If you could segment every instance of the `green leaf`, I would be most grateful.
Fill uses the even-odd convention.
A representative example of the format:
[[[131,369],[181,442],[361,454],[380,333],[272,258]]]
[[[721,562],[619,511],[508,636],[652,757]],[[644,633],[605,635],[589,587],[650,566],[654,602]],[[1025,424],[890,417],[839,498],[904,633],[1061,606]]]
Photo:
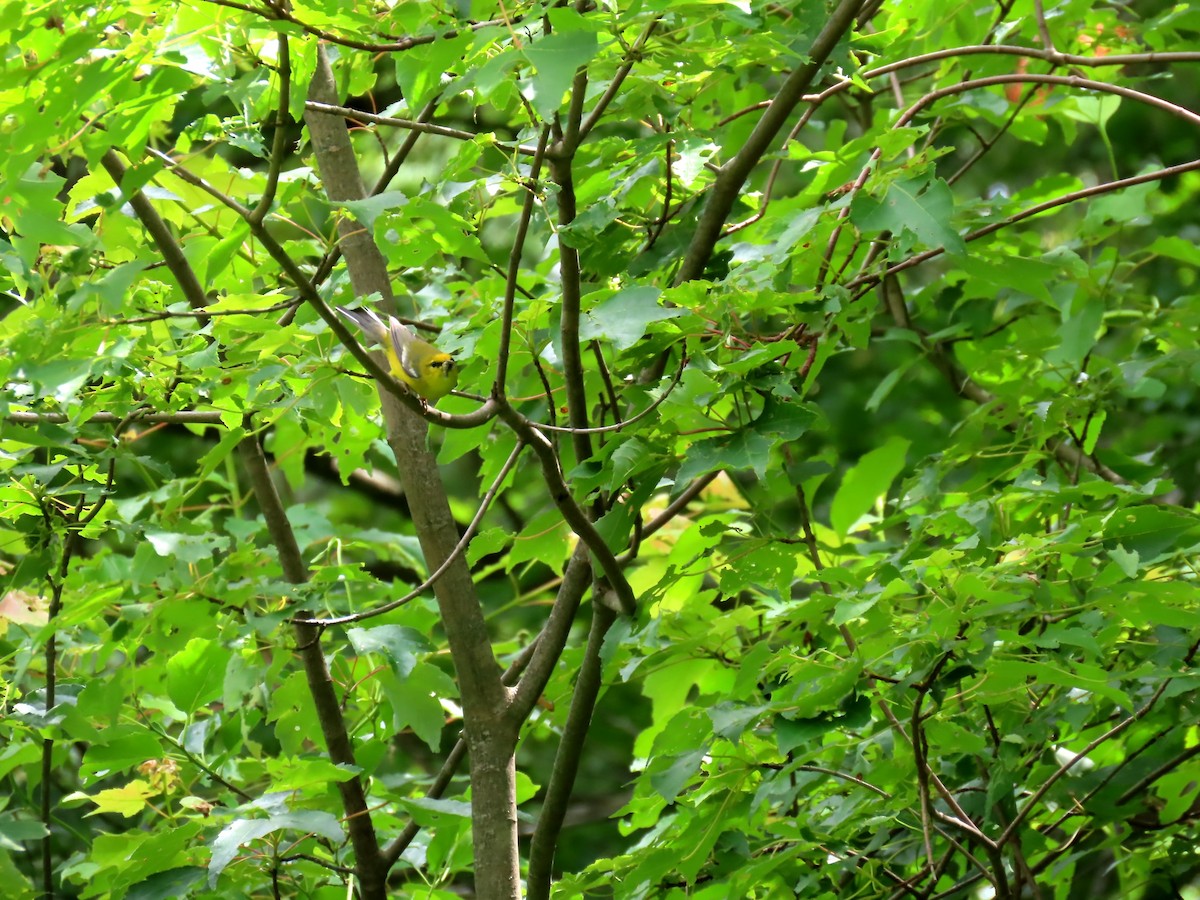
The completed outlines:
[[[1076,369],[1096,344],[1105,309],[1103,302],[1096,299],[1088,299],[1082,308],[1065,320],[1059,330],[1060,345],[1045,356],[1049,363],[1064,363]]]
[[[755,430],[743,429],[731,435],[699,441],[693,444],[676,478],[678,482],[685,483],[709,472],[722,470],[733,471],[745,469],[753,470],[760,477],[764,476],[769,462],[773,441]]]
[[[926,247],[943,247],[949,252],[957,256],[965,255],[966,249],[962,237],[949,226],[954,214],[954,200],[948,184],[938,178],[930,181],[923,178],[893,182],[881,200],[863,194],[854,201],[851,218],[859,227],[872,232],[891,232],[897,235],[912,234]]]
[[[101,732],[97,741],[91,745],[79,772],[83,778],[89,779],[112,772],[127,771],[148,760],[158,757],[161,753],[160,743],[155,736],[144,730],[131,730],[124,728],[109,728]]]
[[[337,205],[346,209],[369,231],[373,231],[377,219],[392,210],[404,208],[409,202],[409,197],[401,191],[391,191],[380,193],[362,200],[350,200],[340,201]]]
[[[233,860],[241,847],[278,831],[289,830],[319,835],[337,844],[345,839],[344,833],[335,816],[316,810],[297,810],[270,816],[266,819],[237,819],[225,827],[212,841],[212,851],[208,872],[208,883],[210,888],[214,887],[220,875]]]
[[[471,804],[462,801],[427,797],[420,797],[403,800],[404,808],[413,813],[413,820],[425,827],[432,827],[444,823],[444,819],[464,819],[469,820],[471,816]]]
[[[348,781],[362,773],[355,768],[344,765],[335,765],[330,761],[322,759],[300,759],[289,757],[266,760],[266,769],[271,777],[270,792],[287,792],[287,793],[309,789],[322,789],[327,784]]]
[[[1139,568],[1139,555],[1135,552],[1129,552],[1119,544],[1107,552],[1109,556],[1121,569],[1128,578],[1136,578]]]
[[[191,638],[183,650],[173,655],[166,663],[167,685],[168,696],[178,708],[189,714],[220,696],[230,652],[217,642],[199,638]]]
[[[707,753],[707,747],[702,747],[672,759],[667,767],[651,776],[650,782],[656,792],[669,803],[674,801],[687,783],[694,777]]]
[[[1155,783],[1154,793],[1161,801],[1163,805],[1158,819],[1165,825],[1181,819],[1192,807],[1200,794],[1200,772],[1194,762],[1166,774]]]
[[[743,706],[731,703],[720,703],[709,710],[709,716],[712,721],[714,733],[720,737],[736,742],[747,728],[760,719],[768,707],[764,705],[758,706]]]
[[[382,625],[369,628],[352,628],[347,631],[347,636],[355,650],[360,654],[377,653],[384,655],[389,661],[398,677],[405,678],[417,664],[418,657],[429,652],[431,648],[427,640],[413,629],[395,625]]]
[[[22,852],[22,843],[30,841],[42,840],[49,836],[49,831],[42,822],[30,819],[20,819],[10,812],[0,813],[0,850],[4,850],[18,852]]]
[[[442,700],[450,700],[458,696],[458,691],[453,681],[437,666],[427,663],[416,666],[406,678],[382,682],[393,707],[392,729],[399,734],[409,727],[434,753],[439,750],[446,725],[447,714],[442,704]]]
[[[796,720],[807,719],[839,707],[855,694],[860,677],[861,667],[858,663],[812,659],[798,663],[789,669],[787,686],[776,692],[772,697],[773,704],[778,708],[782,708],[789,719]]]
[[[819,410],[811,404],[795,402],[781,402],[773,396],[768,396],[764,401],[762,413],[754,422],[754,431],[784,442],[796,441],[821,421]]]
[[[443,89],[441,81],[443,73],[455,69],[462,60],[474,40],[470,31],[464,31],[458,34],[440,36],[438,40],[417,45],[399,53],[390,54],[395,69],[397,82],[405,99],[410,118],[415,118],[412,112],[420,109]]]
[[[203,534],[191,534],[157,531],[145,532],[145,539],[159,556],[172,558],[187,563],[193,563],[211,559],[213,554],[223,552],[229,547],[229,539],[221,535]]]
[[[566,93],[571,86],[577,70],[588,63],[598,52],[597,34],[581,30],[564,33],[549,34],[525,48],[522,52],[534,67],[535,72],[532,78],[528,98],[541,119],[548,120],[561,108]]]
[[[891,436],[879,447],[866,453],[844,476],[831,505],[830,516],[832,528],[841,536],[846,536],[862,516],[871,509],[888,490],[892,482],[904,467],[906,454],[911,442],[907,439]]]
[[[136,779],[120,787],[102,790],[91,795],[81,792],[77,792],[64,796],[63,801],[68,803],[77,799],[85,799],[95,804],[95,809],[87,815],[115,814],[128,818],[139,814],[146,809],[150,799],[161,792],[144,780]]]
[[[172,900],[188,896],[191,890],[202,882],[205,876],[205,869],[192,866],[183,866],[155,874],[131,886],[125,896],[125,900]]]
[[[1095,592],[1093,600],[1103,606],[1116,621],[1127,622],[1139,628],[1156,627],[1161,626],[1191,630],[1200,627],[1200,609],[1194,604],[1194,586],[1180,582],[1138,581],[1131,583],[1119,583],[1109,588]]]
[[[797,565],[797,555],[793,547],[780,544],[766,544],[748,550],[737,557],[736,564],[726,568],[720,575],[720,586],[723,593],[734,595],[744,590],[757,587],[774,588],[781,596],[792,583]]]
[[[877,590],[873,591],[863,590],[862,595],[850,600],[840,600],[836,605],[831,621],[834,625],[841,626],[861,617],[876,605],[882,597],[882,592]]]
[[[1064,115],[1090,124],[1094,124],[1103,129],[1111,118],[1119,110],[1121,103],[1121,97],[1110,94],[1099,94],[1091,95],[1082,93],[1072,97],[1070,102],[1064,110]]]
[[[199,822],[176,819],[169,828],[146,834],[135,829],[116,834],[101,834],[96,837],[86,862],[80,861],[83,877],[91,888],[104,883],[114,896],[134,896],[126,891],[128,887],[145,882],[158,873],[176,870],[189,862],[189,846],[195,842],[200,831]],[[63,876],[71,875],[72,867],[68,866]]]
[[[1042,686],[1057,686],[1086,691],[1106,698],[1126,712],[1132,712],[1133,705],[1127,693],[1111,685],[1109,673],[1097,667],[1080,663],[1062,663],[1006,659],[993,662],[988,672],[987,686],[989,693],[993,691],[1002,692],[1027,683]]]
[[[657,288],[645,286],[626,288],[618,292],[585,310],[580,327],[581,340],[608,340],[616,350],[627,350],[635,345],[646,333],[651,323],[677,317],[683,314],[682,310],[662,307],[659,303],[660,292]]]
[[[1137,555],[1144,565],[1188,548],[1200,537],[1200,519],[1193,515],[1156,506],[1140,506],[1118,510],[1111,515],[1105,525],[1103,535],[1107,542],[1120,546],[1124,551]]]

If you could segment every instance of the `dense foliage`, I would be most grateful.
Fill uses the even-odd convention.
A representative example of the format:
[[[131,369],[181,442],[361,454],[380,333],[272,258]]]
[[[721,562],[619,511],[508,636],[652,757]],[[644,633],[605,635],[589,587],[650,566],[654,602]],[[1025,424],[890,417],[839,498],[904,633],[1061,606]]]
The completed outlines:
[[[1197,551],[1200,546],[1200,301],[1196,298],[1200,111],[1193,109],[1200,13],[1186,4],[855,2],[340,3],[245,0],[82,4],[9,5],[0,96],[0,352],[1,882],[8,897],[491,897],[1148,897],[1200,896]],[[388,377],[331,308],[363,304],[399,315],[461,362],[460,392],[428,408]]]

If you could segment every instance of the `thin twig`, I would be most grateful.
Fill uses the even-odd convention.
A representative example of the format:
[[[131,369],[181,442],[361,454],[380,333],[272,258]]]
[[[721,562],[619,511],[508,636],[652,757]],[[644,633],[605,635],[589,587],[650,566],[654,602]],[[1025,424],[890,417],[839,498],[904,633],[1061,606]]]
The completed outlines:
[[[625,60],[618,69],[605,91],[587,118],[579,128],[576,140],[576,146],[583,141],[597,124],[611,102],[616,96],[623,82],[637,61],[641,59],[645,45],[662,19],[657,15],[648,24],[625,55]]]

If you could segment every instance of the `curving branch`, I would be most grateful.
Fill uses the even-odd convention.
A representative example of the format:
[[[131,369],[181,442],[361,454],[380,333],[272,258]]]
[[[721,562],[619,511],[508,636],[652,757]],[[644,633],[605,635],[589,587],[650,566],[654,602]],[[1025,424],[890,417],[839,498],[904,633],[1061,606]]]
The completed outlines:
[[[893,127],[902,128],[927,106],[945,97],[981,88],[1005,84],[1023,84],[1030,83],[1055,85],[1116,95],[1161,109],[1194,125],[1200,126],[1200,115],[1182,106],[1135,89],[1074,75],[1067,76],[1031,73],[1017,73],[969,79],[925,94],[903,112]]]
[[[964,92],[997,85],[1034,83],[1064,86],[1120,96],[1164,110],[1200,128],[1200,115],[1184,107],[1137,90],[1081,77],[1033,74],[1011,74],[970,79],[927,93],[907,108],[896,121],[893,128],[903,128],[925,108],[940,99]],[[838,216],[838,224],[831,233],[827,243],[818,277],[818,286],[824,283],[841,231],[852,207],[847,201]],[[877,146],[846,193],[851,197],[862,189],[882,154],[882,149]],[[888,275],[897,270],[889,269]]]
[[[1200,62],[1200,52],[1190,51],[1155,52],[1093,56],[1060,53],[1052,49],[1044,50],[1013,45],[978,44],[962,46],[923,54],[861,71],[858,76],[863,82],[890,76],[905,69],[945,60],[976,55],[1003,55],[1044,61],[1056,66],[1070,66],[1080,68],[1160,64],[1175,62]],[[816,94],[802,97],[809,107],[785,140],[785,144],[793,140],[815,111],[827,100],[855,86],[856,81],[849,78],[839,78],[836,83]],[[783,160],[775,160],[769,173],[759,210],[746,219],[725,228],[722,238],[728,236],[762,219]],[[773,101],[762,101],[732,113],[717,124],[722,125],[755,111],[769,107]],[[963,164],[962,170],[949,179],[951,184],[991,146],[986,144],[980,154]]]
[[[646,417],[661,405],[675,389],[680,382],[689,358],[685,352],[680,355],[680,360],[671,381],[659,396],[646,407],[633,415],[611,425],[579,428],[533,422],[529,423],[539,431],[572,434],[592,435],[614,433],[626,430],[629,426]]]
[[[407,604],[424,593],[458,561],[477,531],[484,516],[494,501],[508,475],[512,471],[525,445],[518,441],[483,498],[472,520],[451,552],[441,564],[420,584],[401,597],[377,608],[344,616],[328,618],[292,618],[293,623],[323,628],[354,623],[379,616]]]
[[[500,405],[499,416],[520,438],[530,445],[538,457],[552,500],[567,523],[596,559],[609,582],[620,610],[628,616],[636,612],[636,598],[613,551],[608,547],[590,519],[572,496],[559,465],[559,460],[549,440],[508,404]]]
[[[1162,682],[1151,696],[1144,704],[1114,726],[1092,740],[1082,749],[1059,766],[1029,797],[996,841],[997,845],[1003,845],[1013,839],[1017,829],[1031,813],[1052,786],[1068,773],[1076,764],[1097,748],[1126,730],[1146,715],[1162,696],[1173,680],[1169,678]]]
[[[1038,204],[975,230],[963,236],[964,242],[969,243],[1026,219],[1080,200],[1194,171],[1200,170],[1200,159],[1084,188]],[[915,254],[879,272],[858,276],[844,283],[843,287],[855,292],[851,300],[859,300],[882,280],[935,258],[946,252],[944,248],[938,247]]]
[[[263,0],[263,6],[254,6],[234,0],[202,0],[213,5],[242,11],[270,21],[283,21],[296,25],[303,31],[327,43],[374,53],[386,53],[401,52],[437,41],[451,39],[466,31],[475,31],[498,26],[510,27],[522,21],[523,16],[499,18],[467,23],[465,27],[455,28],[438,33],[405,37],[383,42],[363,41],[321,28],[304,21],[291,12],[289,4],[275,0]]]

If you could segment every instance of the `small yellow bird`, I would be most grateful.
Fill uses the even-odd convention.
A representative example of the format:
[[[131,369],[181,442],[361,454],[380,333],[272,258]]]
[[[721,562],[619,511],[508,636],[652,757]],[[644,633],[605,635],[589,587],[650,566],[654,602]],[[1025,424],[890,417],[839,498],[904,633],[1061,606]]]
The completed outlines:
[[[420,338],[394,317],[389,316],[387,325],[374,311],[363,309],[351,309],[338,306],[337,311],[354,324],[372,341],[381,345],[387,356],[391,373],[424,400],[435,403],[455,388],[458,378],[458,366],[453,357]]]

